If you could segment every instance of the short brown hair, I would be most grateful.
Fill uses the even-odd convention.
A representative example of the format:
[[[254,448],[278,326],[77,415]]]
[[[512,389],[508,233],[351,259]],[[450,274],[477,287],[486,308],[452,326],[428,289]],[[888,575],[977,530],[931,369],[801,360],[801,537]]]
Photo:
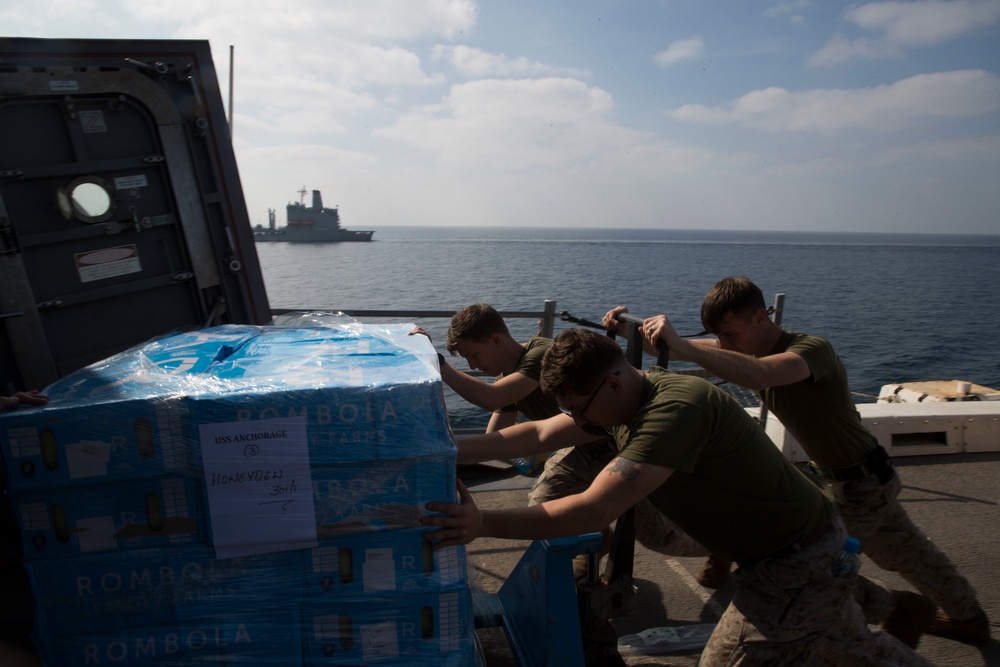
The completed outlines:
[[[489,304],[477,303],[461,309],[451,319],[446,340],[446,349],[454,354],[458,345],[463,341],[469,340],[477,342],[482,341],[497,333],[509,336],[509,331],[501,315]]]
[[[705,297],[701,309],[701,318],[703,327],[708,331],[713,333],[717,332],[724,319],[731,314],[740,317],[748,317],[759,310],[766,309],[764,298],[761,290],[748,277],[726,277],[716,283]]]
[[[624,360],[624,355],[619,345],[610,337],[586,330],[576,329],[567,329],[557,335],[543,357],[540,384],[542,391],[549,394],[583,393],[593,391],[599,381],[610,372],[613,367]]]

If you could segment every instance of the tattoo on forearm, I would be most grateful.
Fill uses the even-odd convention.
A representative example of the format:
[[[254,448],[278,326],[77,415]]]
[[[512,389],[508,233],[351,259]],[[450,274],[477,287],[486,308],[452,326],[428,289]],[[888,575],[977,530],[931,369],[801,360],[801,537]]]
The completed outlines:
[[[638,470],[635,462],[627,459],[619,458],[615,458],[608,467],[608,475],[618,473],[624,480],[634,480],[638,475]]]

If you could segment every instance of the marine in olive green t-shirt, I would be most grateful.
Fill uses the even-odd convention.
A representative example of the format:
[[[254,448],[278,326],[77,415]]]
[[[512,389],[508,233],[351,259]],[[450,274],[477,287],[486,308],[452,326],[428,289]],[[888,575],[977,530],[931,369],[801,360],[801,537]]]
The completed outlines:
[[[761,399],[800,444],[813,462],[827,468],[840,468],[853,465],[863,460],[878,444],[877,439],[864,427],[851,395],[846,371],[829,342],[821,337],[791,332],[783,329],[770,355],[786,352],[792,352],[802,357],[809,367],[811,375],[806,380],[786,385],[771,387],[761,390]]]
[[[553,396],[543,393],[540,387],[536,387],[530,394],[498,410],[497,412],[519,412],[531,420],[540,420],[549,418],[559,413],[558,406]],[[522,374],[536,382],[540,380],[542,358],[552,343],[552,339],[539,336],[533,336],[524,344],[521,356],[517,363],[513,372]],[[497,376],[498,380],[505,376],[501,373]]]
[[[654,366],[644,379],[642,405],[628,424],[612,429],[622,458],[671,468],[675,472],[648,497],[651,503],[712,553],[737,561],[763,558],[818,532],[834,518],[833,506],[813,483],[786,460],[751,416],[728,394],[700,378],[675,374]]]

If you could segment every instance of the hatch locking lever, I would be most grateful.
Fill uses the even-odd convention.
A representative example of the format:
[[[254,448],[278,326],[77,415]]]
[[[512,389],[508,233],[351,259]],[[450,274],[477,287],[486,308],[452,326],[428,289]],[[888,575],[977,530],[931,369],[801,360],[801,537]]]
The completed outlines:
[[[156,76],[165,75],[168,71],[168,67],[166,63],[158,61],[152,64],[147,63],[127,56],[124,60],[128,63],[136,66],[147,73]]]

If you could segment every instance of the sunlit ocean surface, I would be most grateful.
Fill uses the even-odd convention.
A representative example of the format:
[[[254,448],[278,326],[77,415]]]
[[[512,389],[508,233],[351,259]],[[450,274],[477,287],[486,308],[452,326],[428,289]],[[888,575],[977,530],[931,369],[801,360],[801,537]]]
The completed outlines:
[[[700,332],[699,310],[702,298],[715,281],[728,275],[746,275],[760,286],[770,304],[778,292],[786,294],[782,324],[789,329],[822,335],[831,341],[848,370],[853,391],[874,396],[883,384],[902,381],[960,379],[1000,388],[1000,236],[752,232],[609,229],[378,227],[372,243],[308,244],[264,243],[256,244],[271,307],[331,310],[392,309],[453,310],[478,301],[490,302],[500,311],[542,311],[545,299],[556,301],[556,311],[596,322],[611,306],[626,305],[638,316],[667,313],[681,335]],[[481,412],[449,394],[451,418],[461,427],[482,418]],[[443,351],[447,320],[418,320],[431,334],[439,351]],[[537,330],[534,319],[510,319],[508,324],[517,340],[524,340]],[[555,331],[575,325],[558,319]],[[460,358],[452,360],[460,368],[466,368]]]

